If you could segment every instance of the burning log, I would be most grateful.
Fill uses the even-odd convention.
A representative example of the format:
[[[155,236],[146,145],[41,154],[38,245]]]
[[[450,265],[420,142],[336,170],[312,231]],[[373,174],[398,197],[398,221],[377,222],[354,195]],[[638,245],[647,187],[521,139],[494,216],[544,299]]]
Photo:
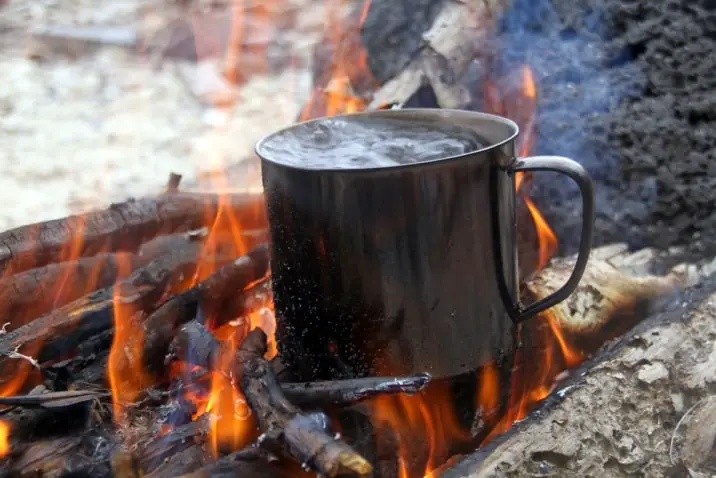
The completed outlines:
[[[179,193],[169,192],[156,197],[128,201],[112,205],[106,209],[16,228],[0,234],[0,274],[14,273],[62,261],[69,252],[76,257],[92,256],[100,252],[124,250],[133,252],[142,244],[155,236],[200,228],[212,222],[222,207],[248,229],[264,229],[266,224],[262,195],[229,195],[223,196],[195,193]]]
[[[246,288],[267,274],[269,262],[268,246],[263,245],[254,249],[247,254],[221,267],[208,277],[193,287],[175,296],[166,302],[147,318],[145,327],[146,331],[143,347],[143,354],[145,365],[152,372],[158,374],[164,369],[164,359],[180,325],[197,317],[199,304],[205,316],[212,316],[227,298]]]
[[[270,478],[274,478],[288,476],[275,468],[270,464],[257,460],[262,457],[261,449],[255,448],[248,448],[234,453],[220,459],[191,473],[186,474],[181,476],[181,478],[215,478],[220,477],[231,478],[235,477]]]
[[[5,379],[12,378],[17,368],[17,360],[13,358],[18,351],[28,356],[37,355],[40,363],[58,359],[72,351],[84,340],[112,328],[114,315],[113,297],[121,297],[124,305],[135,307],[137,311],[151,309],[163,295],[169,282],[181,276],[190,274],[195,270],[202,244],[194,242],[164,255],[139,268],[114,286],[96,291],[47,314],[39,317],[25,325],[0,336],[0,368]]]
[[[682,279],[673,273],[664,277],[654,276],[635,277],[621,272],[607,262],[592,258],[576,291],[564,301],[550,309],[550,313],[555,318],[561,329],[573,335],[584,335],[594,337],[593,334],[603,332],[608,325],[610,330],[618,326],[624,331],[635,324],[628,318],[644,317],[647,311],[643,310],[659,298],[674,293],[682,283]],[[543,269],[528,282],[527,289],[535,297],[545,297],[558,289],[566,281],[574,267],[575,258],[553,260],[548,268]]]
[[[603,347],[577,369],[569,373],[569,377],[525,419],[494,440],[440,473],[440,478],[549,475],[556,476],[588,476],[611,462],[613,476],[674,476],[678,475],[705,476],[712,473],[716,452],[713,442],[713,407],[707,407],[713,392],[711,385],[716,382],[716,358],[711,341],[703,338],[716,336],[713,305],[716,301],[716,277],[712,276],[692,288],[672,295],[669,301],[657,301],[658,295],[673,292],[677,273],[662,277],[625,278],[601,261],[591,259],[592,272],[607,273],[608,277],[598,280],[598,290],[610,293],[601,302],[608,320],[587,307],[571,309],[576,321],[562,323],[566,328],[587,338],[587,332],[627,314],[617,308],[624,307],[637,317],[630,317],[630,324],[642,321],[629,332]],[[645,317],[646,308],[634,308],[633,304],[640,301],[644,304],[662,303],[660,310]],[[601,306],[593,302],[594,292],[579,288],[577,295],[589,295],[577,304]],[[702,415],[690,422],[690,413]],[[564,313],[553,309],[555,317]]]
[[[111,286],[119,278],[128,274],[145,260],[131,253],[101,253],[91,257],[83,257],[73,261],[48,265],[40,268],[32,269],[0,279],[0,316],[13,328],[24,324],[26,320],[34,318],[55,308],[60,307],[97,289]]]
[[[139,464],[144,473],[153,473],[165,462],[172,456],[190,448],[197,443],[204,443],[207,434],[209,430],[210,418],[208,414],[204,414],[193,421],[187,424],[177,427],[158,439],[151,441],[139,457]],[[187,473],[186,469],[183,473]]]
[[[426,373],[412,376],[402,377],[375,377],[355,379],[299,383],[287,383],[281,384],[281,389],[290,401],[298,406],[311,407],[332,405],[337,406],[350,406],[367,399],[382,395],[402,393],[409,394],[417,393],[425,388],[430,381],[430,375]]]
[[[422,88],[429,86],[437,99],[437,106],[445,108],[462,108],[470,102],[470,95],[462,85],[461,81],[470,63],[475,57],[479,48],[489,44],[488,37],[496,26],[496,18],[507,9],[510,2],[506,0],[471,0],[459,2],[423,2],[414,9],[402,9],[401,4],[385,0],[371,2],[361,37],[368,47],[368,56],[374,75],[384,83],[374,94],[368,108],[373,109],[389,104],[404,104]],[[417,51],[400,52],[409,60],[399,71],[393,73],[396,63],[379,59],[379,49],[371,50],[369,40],[383,38],[389,33],[391,39],[402,34],[400,30],[409,28],[412,38],[410,44],[416,47]],[[413,25],[419,24],[419,18],[430,17],[435,8],[439,9],[430,28],[419,36],[412,31]],[[399,30],[386,32],[385,21],[386,16],[396,16],[403,20],[394,22]],[[381,50],[389,50],[384,55],[395,54],[395,48],[386,49],[381,42]],[[415,38],[421,39],[414,45]]]
[[[347,407],[379,395],[403,393],[412,394],[423,390],[430,381],[430,375],[426,373],[413,376],[401,377],[374,377],[355,379],[299,383],[280,383],[281,390],[291,403],[304,408],[319,408],[325,406]],[[175,355],[185,362],[207,369],[214,364],[221,345],[205,327],[193,319],[181,327],[173,344]]]
[[[337,436],[329,432],[329,418],[322,413],[317,412],[305,414],[288,401],[281,390],[278,380],[269,362],[264,358],[267,348],[267,336],[261,329],[257,328],[250,332],[241,344],[236,356],[235,376],[240,377],[240,387],[263,433],[262,445],[272,445],[301,464],[311,468],[326,476],[333,477],[349,474],[366,475],[372,471],[372,465]]]

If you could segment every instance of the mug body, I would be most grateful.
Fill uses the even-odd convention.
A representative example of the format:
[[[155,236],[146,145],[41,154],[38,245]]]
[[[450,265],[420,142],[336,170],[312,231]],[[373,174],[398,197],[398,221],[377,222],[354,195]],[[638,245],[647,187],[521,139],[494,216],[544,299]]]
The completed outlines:
[[[490,360],[498,364],[513,356],[514,326],[507,310],[518,299],[514,178],[507,167],[514,161],[514,141],[519,128],[507,119],[475,112],[432,109],[407,109],[357,113],[366,115],[448,123],[472,129],[490,145],[476,152],[429,162],[367,169],[313,169],[277,163],[259,142],[257,152],[262,159],[262,173],[271,237],[271,265],[277,323],[277,337],[282,361],[300,381],[428,372],[435,377],[449,377],[476,370]]]

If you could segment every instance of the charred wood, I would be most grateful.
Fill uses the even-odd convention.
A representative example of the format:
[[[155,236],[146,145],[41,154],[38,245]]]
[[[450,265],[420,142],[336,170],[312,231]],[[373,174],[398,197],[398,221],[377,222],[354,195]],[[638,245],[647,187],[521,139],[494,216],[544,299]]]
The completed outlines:
[[[262,478],[276,478],[294,476],[280,470],[269,463],[259,459],[265,458],[265,452],[262,453],[261,449],[255,448],[248,448],[228,455],[205,466],[195,471],[181,476],[181,478],[214,478],[218,477],[231,478],[239,476]],[[170,475],[173,477],[178,475]]]
[[[213,323],[215,327],[221,326],[238,317],[243,317],[247,315],[251,312],[272,305],[273,298],[270,278],[267,278],[257,283],[252,287],[238,294],[233,295],[225,301],[220,309],[216,311]]]
[[[470,477],[477,478],[542,475],[561,476],[589,476],[604,468],[604,463],[610,463],[610,476],[625,477],[640,474],[647,476],[707,476],[711,470],[709,463],[716,463],[716,447],[713,442],[713,419],[706,418],[716,416],[716,400],[710,400],[716,378],[711,342],[702,338],[716,336],[713,303],[716,298],[716,278],[710,277],[689,290],[676,291],[678,275],[633,277],[617,273],[606,265],[620,263],[610,258],[594,259],[602,251],[594,250],[589,267],[608,276],[594,282],[595,290],[605,292],[604,296],[578,289],[576,293],[582,300],[572,304],[571,321],[562,311],[553,309],[553,314],[570,341],[581,334],[583,340],[590,334],[603,346],[559,383],[555,391],[524,419],[496,438],[438,475],[442,478]],[[604,330],[610,330],[610,321],[622,322],[626,317],[633,328],[612,341],[604,343]],[[702,415],[689,424],[689,411],[701,408]],[[543,272],[541,278],[551,283],[552,277]],[[635,301],[651,307],[634,308]],[[603,307],[604,315],[598,314],[599,307]],[[711,410],[706,404],[713,401]]]
[[[0,279],[0,316],[13,328],[19,327],[28,321],[53,309],[60,307],[97,289],[111,286],[118,279],[131,273],[144,260],[131,253],[101,253],[91,257],[83,257],[73,261],[49,265],[29,270]]]
[[[375,377],[356,379],[299,383],[287,383],[281,384],[282,391],[292,403],[303,407],[338,406],[348,406],[379,395],[403,393],[408,394],[416,393],[424,389],[430,381],[430,375],[426,373],[412,376],[400,377]]]
[[[201,244],[191,243],[185,247],[171,252],[141,267],[112,287],[101,289],[40,317],[0,337],[0,368],[6,381],[13,376],[18,366],[18,358],[13,358],[18,351],[27,356],[35,356],[40,363],[57,360],[71,352],[85,340],[112,328],[114,315],[113,296],[121,299],[123,305],[132,306],[138,311],[149,311],[160,299],[170,281],[180,276],[191,274],[195,268],[198,260]]]
[[[157,197],[132,200],[112,205],[106,209],[56,220],[29,225],[10,230],[0,234],[0,274],[15,273],[62,260],[67,251],[72,251],[79,256],[91,256],[100,252],[115,251],[134,251],[143,243],[155,236],[200,228],[211,224],[221,208],[235,217],[238,222],[248,229],[263,229],[266,224],[263,200],[261,195],[228,195],[224,198],[215,195],[195,193],[166,193]]]
[[[42,394],[14,395],[14,396],[0,397],[0,405],[34,408],[59,409],[72,407],[76,405],[94,401],[104,397],[109,397],[108,393],[78,390],[72,391],[50,392]]]
[[[152,472],[145,475],[136,475],[137,477],[142,476],[149,478],[172,478],[189,474],[202,467],[208,462],[213,461],[211,454],[204,443],[189,442],[189,446],[169,456],[157,467]]]
[[[81,440],[79,436],[68,436],[52,440],[36,442],[26,447],[23,447],[21,451],[11,458],[9,466],[9,476],[18,477],[60,477],[64,471],[71,466],[69,461],[76,451],[80,448]]]
[[[496,27],[497,17],[509,7],[509,0],[471,0],[460,2],[447,1],[439,2],[422,0],[417,8],[406,8],[402,1],[381,0],[371,2],[362,34],[363,41],[367,42],[369,63],[376,77],[382,78],[383,84],[375,93],[369,107],[373,109],[388,104],[404,104],[425,87],[431,88],[436,100],[436,106],[447,108],[462,108],[470,102],[470,94],[461,84],[470,63],[484,46],[489,44],[488,37]],[[424,25],[426,20],[432,19],[430,27],[419,36],[420,42],[416,45],[414,40],[397,43],[390,53],[377,53],[373,42],[366,39],[383,37],[387,34],[394,38],[399,31],[409,31],[417,25]],[[385,18],[400,19],[394,22],[396,31],[383,33]],[[391,56],[402,59],[397,63],[391,62],[384,59]]]
[[[308,414],[303,413],[289,401],[282,392],[276,375],[270,364],[264,357],[267,350],[267,336],[261,329],[257,328],[250,332],[242,342],[236,355],[235,376],[240,377],[240,387],[257,421],[263,436],[262,445],[276,447],[300,464],[304,464],[326,476],[332,477],[350,474],[367,475],[373,470],[371,464],[330,431],[329,419],[325,414],[316,412]]]
[[[254,249],[247,254],[223,266],[193,287],[171,298],[148,317],[145,323],[145,332],[143,347],[143,357],[145,365],[152,373],[159,374],[163,371],[167,353],[180,325],[196,318],[200,306],[204,316],[212,316],[220,310],[227,299],[242,292],[253,283],[266,275],[268,271],[269,255],[267,246],[263,245]]]
[[[409,394],[416,393],[424,389],[430,381],[430,375],[425,373],[412,376],[400,377],[375,377],[343,380],[297,383],[281,383],[280,388],[291,403],[304,408],[317,408],[329,406],[347,407],[379,395],[403,393]],[[172,345],[174,355],[184,362],[201,367],[206,371],[215,363],[216,355],[220,350],[221,344],[203,325],[193,320],[181,326]]]
[[[148,444],[139,457],[139,464],[144,473],[153,473],[170,457],[192,447],[197,443],[202,444],[206,442],[206,437],[209,431],[210,418],[206,413],[190,423],[178,427]]]

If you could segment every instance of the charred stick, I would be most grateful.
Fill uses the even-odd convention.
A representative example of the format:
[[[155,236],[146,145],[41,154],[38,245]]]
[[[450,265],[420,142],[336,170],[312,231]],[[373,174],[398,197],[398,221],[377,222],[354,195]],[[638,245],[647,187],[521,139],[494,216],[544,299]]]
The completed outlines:
[[[28,321],[53,309],[60,307],[97,289],[111,286],[119,278],[130,274],[143,260],[131,253],[102,253],[91,257],[83,257],[73,261],[49,265],[26,271],[0,279],[0,321],[9,322],[11,328],[19,327]]]
[[[375,377],[343,380],[299,383],[281,383],[281,389],[291,402],[297,405],[311,407],[331,405],[340,406],[349,406],[361,401],[380,395],[402,393],[410,394],[420,392],[430,382],[430,374],[425,373],[417,375],[404,377]]]
[[[272,457],[266,457],[266,452],[259,448],[246,448],[221,458],[193,472],[182,475],[180,478],[228,478],[241,477],[264,478],[279,478],[283,477],[294,476],[294,473],[283,472],[272,465],[261,460],[271,461]],[[177,476],[176,474],[170,475],[163,476]]]
[[[75,349],[82,341],[112,328],[114,316],[113,296],[119,299],[122,304],[137,311],[150,311],[163,294],[168,284],[179,276],[191,274],[196,267],[201,243],[189,243],[184,247],[173,251],[152,261],[145,266],[139,268],[114,286],[96,291],[47,314],[41,316],[25,325],[0,336],[0,376],[7,380],[11,377],[19,362],[11,357],[18,352],[36,357],[40,363],[59,359]]]
[[[298,406],[309,408],[328,406],[336,406],[341,407],[354,405],[358,402],[384,394],[406,393],[410,394],[419,392],[429,383],[431,376],[426,373],[403,377],[376,377],[328,381],[297,383],[280,383],[281,390],[292,403]],[[181,360],[208,370],[214,362],[221,345],[214,337],[209,330],[196,320],[192,320],[181,326],[172,345],[175,355]]]
[[[160,375],[164,368],[165,357],[180,325],[195,319],[200,306],[205,316],[211,316],[221,308],[223,302],[232,296],[240,293],[247,287],[267,274],[269,262],[268,247],[264,244],[255,248],[247,254],[223,266],[193,287],[177,295],[166,302],[147,318],[143,346],[143,355],[145,366],[156,375]]]
[[[325,414],[317,412],[307,414],[302,412],[288,400],[281,390],[277,377],[269,362],[264,358],[267,348],[267,336],[259,327],[250,332],[242,342],[236,355],[235,376],[239,377],[240,387],[264,436],[262,444],[273,445],[298,462],[326,476],[332,477],[349,474],[366,475],[372,471],[372,465],[330,430],[329,419]]]
[[[97,290],[111,286],[119,279],[132,273],[136,268],[144,265],[176,248],[184,247],[189,243],[198,240],[201,236],[194,233],[185,233],[158,237],[142,245],[137,254],[124,252],[112,253],[100,253],[94,256],[84,257],[71,261],[47,265],[4,277],[0,281],[0,319],[2,323],[9,322],[9,328],[16,328],[30,320]]]
[[[155,236],[200,228],[211,224],[221,208],[235,217],[244,228],[251,229],[265,228],[266,222],[262,195],[230,195],[224,198],[209,194],[168,192],[155,198],[146,198],[115,204],[106,209],[16,228],[0,234],[0,273],[10,272],[15,273],[62,260],[67,250],[76,250],[77,256],[91,256],[104,251],[134,251],[143,243]]]
[[[272,304],[273,298],[270,278],[266,278],[252,287],[239,294],[234,295],[228,298],[222,305],[221,309],[216,311],[214,325],[218,327],[227,323],[239,317],[245,316],[249,313]]]
[[[187,449],[197,442],[203,443],[210,427],[210,418],[208,414],[204,414],[197,419],[189,423],[176,428],[155,440],[151,441],[141,454],[139,458],[139,462],[142,469],[145,473],[152,473],[163,463],[170,457]]]

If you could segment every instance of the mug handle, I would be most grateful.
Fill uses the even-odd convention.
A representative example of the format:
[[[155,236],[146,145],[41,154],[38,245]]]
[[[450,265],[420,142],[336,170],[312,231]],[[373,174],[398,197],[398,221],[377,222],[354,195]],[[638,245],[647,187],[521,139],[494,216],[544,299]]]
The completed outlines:
[[[588,260],[592,243],[593,227],[595,216],[595,195],[592,181],[587,172],[580,164],[569,158],[557,156],[531,156],[517,159],[509,168],[511,173],[526,171],[549,171],[561,173],[573,179],[577,184],[581,192],[583,209],[583,217],[581,235],[578,254],[575,266],[569,278],[563,286],[552,294],[525,307],[518,306],[519,311],[514,320],[516,322],[521,322],[565,300],[576,289],[585,270]]]

